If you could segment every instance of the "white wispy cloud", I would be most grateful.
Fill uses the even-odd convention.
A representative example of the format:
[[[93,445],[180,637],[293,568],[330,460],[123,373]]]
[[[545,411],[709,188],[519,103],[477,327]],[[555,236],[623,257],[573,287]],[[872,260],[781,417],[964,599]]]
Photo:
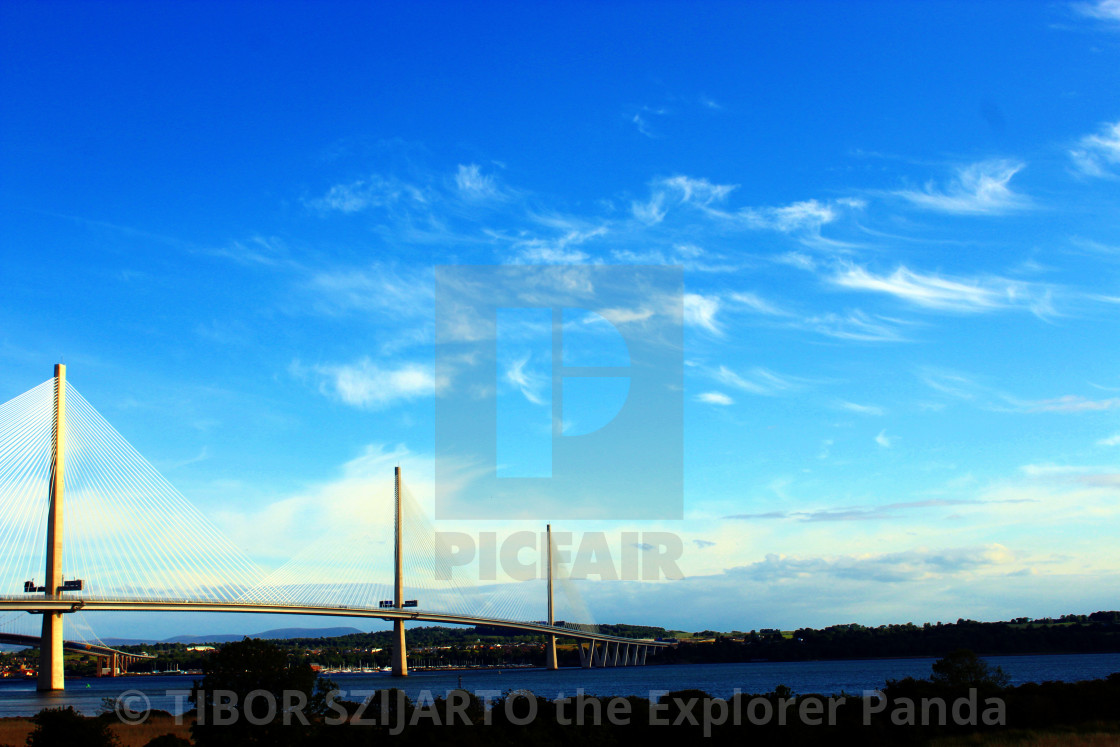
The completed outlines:
[[[937,550],[922,549],[874,556],[866,555],[849,555],[830,558],[786,556],[773,553],[767,554],[764,560],[739,568],[729,569],[727,573],[772,583],[801,578],[867,579],[882,582],[905,582],[977,570],[996,565],[1006,565],[1015,561],[1015,554],[1002,545],[994,543],[985,546],[948,548]]]
[[[544,390],[548,383],[548,379],[530,366],[531,355],[526,355],[511,362],[509,366],[504,373],[505,380],[519,389],[523,396],[532,403],[538,405],[546,404]]]
[[[996,276],[979,278],[946,277],[934,274],[923,274],[899,265],[891,274],[876,274],[864,267],[844,262],[828,280],[835,285],[854,290],[887,294],[921,307],[949,311],[973,313],[1015,307],[1025,308],[1042,317],[1053,315],[1052,290],[1044,285],[1013,280]]]
[[[727,299],[737,305],[756,313],[774,316],[786,316],[789,314],[772,303],[751,292],[733,292],[727,295]]]
[[[801,383],[791,378],[780,375],[761,367],[756,367],[747,373],[742,375],[722,364],[712,375],[718,381],[726,385],[752,394],[763,395],[772,395],[785,391],[800,388]]]
[[[1006,160],[987,160],[958,168],[956,177],[944,187],[939,187],[933,182],[928,182],[922,190],[901,190],[894,193],[920,207],[948,213],[967,214],[1002,213],[1028,207],[1031,203],[1029,198],[1012,190],[1009,186],[1011,178],[1026,166],[1021,162]]]
[[[886,448],[890,448],[893,442],[892,438],[886,435],[886,430],[884,429],[874,438],[875,442],[881,447]]]
[[[1078,171],[1086,175],[1096,177],[1113,176],[1112,168],[1120,164],[1120,121],[1103,126],[1099,133],[1085,136],[1079,142],[1077,146],[1068,152]]]
[[[1116,433],[1109,437],[1104,438],[1097,441],[1097,445],[1104,446],[1120,446],[1120,433]]]
[[[932,308],[976,311],[1000,307],[1002,300],[1001,295],[993,289],[983,287],[974,282],[947,279],[932,275],[923,275],[900,266],[891,275],[877,275],[860,266],[846,265],[829,279],[832,283],[849,289],[886,293],[918,305]]]
[[[595,314],[583,321],[584,324],[600,322],[604,319],[617,326],[627,324],[644,322],[655,316],[656,312],[653,308],[644,307],[632,308],[618,307],[614,308],[600,309],[601,314]]]
[[[476,164],[463,165],[459,164],[455,178],[456,186],[461,194],[471,199],[477,199],[495,196],[498,192],[494,177],[482,174],[480,167]]]
[[[824,203],[814,199],[779,207],[744,208],[737,214],[748,226],[758,229],[776,230],[785,233],[800,231],[818,232],[822,226],[837,219],[839,212],[836,203]]]
[[[656,180],[650,184],[650,197],[644,202],[632,202],[631,211],[635,218],[647,224],[659,223],[664,219],[671,208],[684,205],[688,205],[706,210],[716,203],[722,202],[738,186],[715,184],[704,178],[677,175]]]
[[[720,111],[724,108],[720,103],[705,95],[700,95],[700,101],[701,105],[708,109]]]
[[[652,139],[659,138],[658,134],[651,125],[651,118],[657,116],[664,116],[669,113],[667,109],[660,107],[643,106],[632,116],[631,121],[637,128],[641,134]]]
[[[683,299],[683,317],[686,324],[700,327],[715,335],[722,335],[723,331],[716,318],[720,308],[720,299],[716,296],[709,296],[693,293],[685,293]]]
[[[1058,413],[1073,414],[1120,409],[1120,397],[1093,400],[1079,395],[1068,395],[1040,400],[1028,400],[1020,398],[981,383],[966,375],[950,370],[927,367],[919,370],[918,375],[924,384],[941,393],[963,401],[968,401],[981,408],[1000,412],[1037,413]]]
[[[1020,469],[1025,476],[1031,479],[1057,483],[1070,483],[1109,490],[1120,487],[1120,471],[1115,466],[1105,465],[1070,465],[1046,463],[1022,465]]]
[[[929,498],[920,500],[896,502],[888,504],[867,506],[863,505],[832,507],[800,510],[777,510],[758,513],[740,514],[724,517],[731,519],[757,520],[762,519],[817,523],[817,522],[858,521],[893,518],[901,514],[928,509],[964,506],[980,507],[1004,504],[1013,504],[1036,503],[1036,498],[976,498],[964,499],[942,498]]]
[[[378,262],[365,267],[340,270],[323,270],[314,272],[305,282],[305,289],[313,295],[316,310],[328,313],[359,312],[375,311],[394,317],[414,317],[429,314],[432,303],[432,278],[428,269],[414,269],[399,265]]]
[[[773,261],[783,264],[789,265],[807,271],[814,271],[817,267],[817,261],[812,257],[803,253],[794,251],[775,256]]]
[[[520,264],[577,264],[586,262],[591,256],[579,247],[609,232],[606,226],[590,227],[571,227],[560,235],[551,237],[518,238],[511,241],[511,247],[515,254],[514,261]]]
[[[975,400],[989,393],[987,389],[965,374],[949,370],[930,368],[919,369],[918,375],[923,383],[938,392],[961,400]]]
[[[1079,13],[1086,16],[1103,20],[1116,22],[1120,23],[1120,0],[1098,0],[1098,2],[1079,2],[1073,4],[1074,9]]]
[[[661,265],[665,264],[680,265],[686,272],[713,273],[724,273],[741,271],[744,264],[742,257],[727,256],[710,252],[692,244],[678,243],[669,248],[661,249],[644,247],[639,249],[619,248],[610,250],[611,257],[621,263],[628,264]]]
[[[696,400],[703,403],[724,406],[732,405],[735,401],[730,397],[724,393],[712,391],[699,394],[696,398]]]
[[[631,205],[631,211],[634,217],[643,222],[649,224],[655,224],[660,222],[665,218],[668,209],[666,205],[666,194],[663,192],[655,192],[646,202],[640,202],[634,201]]]
[[[683,202],[697,205],[706,206],[723,201],[739,185],[730,185],[714,184],[703,178],[694,178],[682,175],[679,175],[660,180],[660,186],[679,195],[679,199]]]
[[[302,483],[293,492],[265,502],[227,501],[216,518],[223,529],[238,546],[246,548],[258,559],[271,566],[277,566],[291,558],[298,548],[305,547],[322,538],[335,541],[358,539],[350,533],[371,530],[377,535],[374,545],[356,550],[382,556],[391,550],[393,503],[392,475],[394,466],[400,466],[411,496],[425,507],[431,505],[434,478],[431,455],[412,454],[403,444],[370,444],[356,450],[353,458],[320,479]],[[370,511],[370,505],[385,507],[386,510]],[[353,579],[357,583],[369,583],[363,580]]]
[[[392,366],[383,366],[365,358],[355,363],[344,365],[314,365],[308,369],[297,360],[288,368],[291,373],[302,376],[309,372],[315,374],[319,381],[320,391],[324,394],[338,399],[351,406],[372,409],[382,409],[404,402],[435,395],[438,382],[430,367],[415,363],[403,363]]]
[[[332,186],[325,195],[307,202],[310,206],[322,211],[336,211],[346,213],[353,213],[379,207],[387,207],[406,202],[421,204],[429,202],[424,190],[416,186],[402,181],[395,177],[386,177],[375,174],[366,179]]]
[[[825,240],[820,236],[822,227],[837,220],[843,215],[866,207],[866,201],[856,198],[843,198],[825,201],[814,199],[803,200],[780,206],[751,206],[736,208],[725,207],[728,197],[739,185],[715,183],[705,178],[678,175],[650,182],[650,193],[648,199],[632,201],[630,207],[632,216],[640,222],[651,226],[665,221],[675,210],[687,208],[714,222],[714,226],[724,230],[774,231],[795,236],[804,243],[820,243]],[[828,241],[834,245],[840,242]]]
[[[1027,409],[1032,412],[1051,412],[1074,413],[1097,411],[1102,411],[1120,408],[1120,398],[1112,398],[1100,400],[1093,400],[1077,395],[1066,395],[1061,397],[1034,402],[1027,405]]]
[[[292,270],[300,272],[305,271],[305,267],[283,241],[274,237],[255,236],[243,241],[234,241],[224,247],[202,250],[207,253],[228,259],[243,265]]]
[[[843,340],[863,342],[903,342],[907,340],[898,328],[896,320],[882,317],[873,317],[857,309],[843,314],[829,313],[807,317],[801,326],[821,334]]]
[[[631,121],[635,124],[639,132],[644,135],[651,138],[656,137],[646,121],[639,112],[633,115],[633,116]]]

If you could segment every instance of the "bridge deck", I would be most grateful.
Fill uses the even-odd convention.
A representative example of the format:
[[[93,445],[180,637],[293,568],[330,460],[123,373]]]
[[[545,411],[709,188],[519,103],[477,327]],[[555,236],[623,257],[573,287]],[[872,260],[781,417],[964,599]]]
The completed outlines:
[[[155,656],[121,651],[108,646],[72,641],[64,641],[63,646],[65,650],[78,653],[90,653],[105,656],[115,654],[136,659],[155,659]],[[42,642],[40,636],[0,632],[0,644],[18,645],[38,648]]]
[[[481,625],[554,635],[578,640],[632,644],[638,643],[654,647],[667,647],[672,644],[652,640],[622,637],[539,623],[461,615],[412,609],[361,608],[355,607],[201,601],[167,601],[84,599],[70,599],[50,600],[41,598],[0,597],[0,611],[55,612],[102,611],[226,612],[233,613],[308,615],[343,617],[356,617],[469,625]]]

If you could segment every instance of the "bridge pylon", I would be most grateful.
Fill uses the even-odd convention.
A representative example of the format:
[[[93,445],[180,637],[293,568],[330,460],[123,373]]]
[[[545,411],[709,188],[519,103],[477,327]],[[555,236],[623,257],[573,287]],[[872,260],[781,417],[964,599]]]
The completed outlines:
[[[546,524],[546,537],[547,549],[546,553],[547,563],[547,622],[549,626],[554,626],[553,591],[553,562],[551,532],[551,524]],[[549,634],[546,644],[546,668],[550,670],[558,669],[556,642],[556,634]]]
[[[46,555],[46,576],[44,592],[47,599],[60,599],[62,585],[63,517],[66,430],[65,403],[66,388],[65,365],[55,364],[55,413],[52,444],[52,463],[49,487],[49,504],[47,524]],[[63,625],[63,613],[43,611],[37,691],[64,690]]]
[[[400,466],[396,466],[394,474],[395,518],[395,536],[394,559],[395,570],[394,593],[394,606],[401,611],[403,603],[402,540],[403,517],[402,512],[401,476]],[[393,624],[393,651],[392,672],[394,676],[408,676],[408,670],[405,627],[403,619],[394,619]]]

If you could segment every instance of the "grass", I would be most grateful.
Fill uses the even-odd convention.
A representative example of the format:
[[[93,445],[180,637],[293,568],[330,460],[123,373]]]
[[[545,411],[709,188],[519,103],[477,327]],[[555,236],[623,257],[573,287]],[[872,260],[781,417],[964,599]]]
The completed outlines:
[[[173,717],[163,716],[154,716],[143,724],[137,725],[114,724],[110,727],[119,740],[122,747],[141,747],[156,737],[169,733],[190,740],[190,722],[176,724]],[[0,745],[24,745],[28,736],[35,726],[28,718],[0,718]]]
[[[1120,743],[1120,722],[1093,722],[1073,727],[1058,727],[1042,730],[1012,730],[994,733],[977,733],[966,736],[938,739],[930,743],[930,747],[1114,747]]]

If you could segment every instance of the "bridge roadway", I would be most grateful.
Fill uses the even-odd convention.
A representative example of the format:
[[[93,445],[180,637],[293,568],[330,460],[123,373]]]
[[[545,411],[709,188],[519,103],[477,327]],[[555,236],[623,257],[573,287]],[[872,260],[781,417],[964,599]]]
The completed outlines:
[[[0,597],[0,611],[26,611],[30,613],[66,613],[82,611],[216,612],[374,618],[395,621],[434,622],[462,625],[482,625],[576,639],[578,643],[582,667],[644,664],[647,650],[670,647],[670,643],[608,635],[540,623],[408,609],[297,605],[291,604],[168,600],[164,601],[95,599],[51,599],[19,597]]]
[[[0,611],[54,612],[111,611],[215,612],[359,617],[469,625],[483,625],[562,636],[579,640],[643,645],[660,648],[667,647],[672,644],[657,641],[614,636],[541,623],[515,621],[499,618],[490,618],[410,609],[296,605],[286,604],[200,601],[158,601],[91,599],[52,599],[19,597],[0,597]]]
[[[78,653],[92,654],[105,657],[118,656],[139,659],[156,659],[154,655],[136,654],[122,651],[103,645],[70,641],[64,641],[63,646],[65,650]],[[4,632],[0,632],[0,644],[24,646],[38,648],[41,642],[41,638],[37,636]]]
[[[70,641],[63,641],[62,650],[94,656],[98,659],[96,676],[101,677],[104,670],[101,661],[108,662],[108,677],[115,677],[120,673],[127,673],[128,666],[136,661],[149,660],[155,660],[155,656],[144,654],[129,653],[103,645]],[[0,644],[5,644],[32,647],[41,649],[42,637],[6,632],[0,632]]]

